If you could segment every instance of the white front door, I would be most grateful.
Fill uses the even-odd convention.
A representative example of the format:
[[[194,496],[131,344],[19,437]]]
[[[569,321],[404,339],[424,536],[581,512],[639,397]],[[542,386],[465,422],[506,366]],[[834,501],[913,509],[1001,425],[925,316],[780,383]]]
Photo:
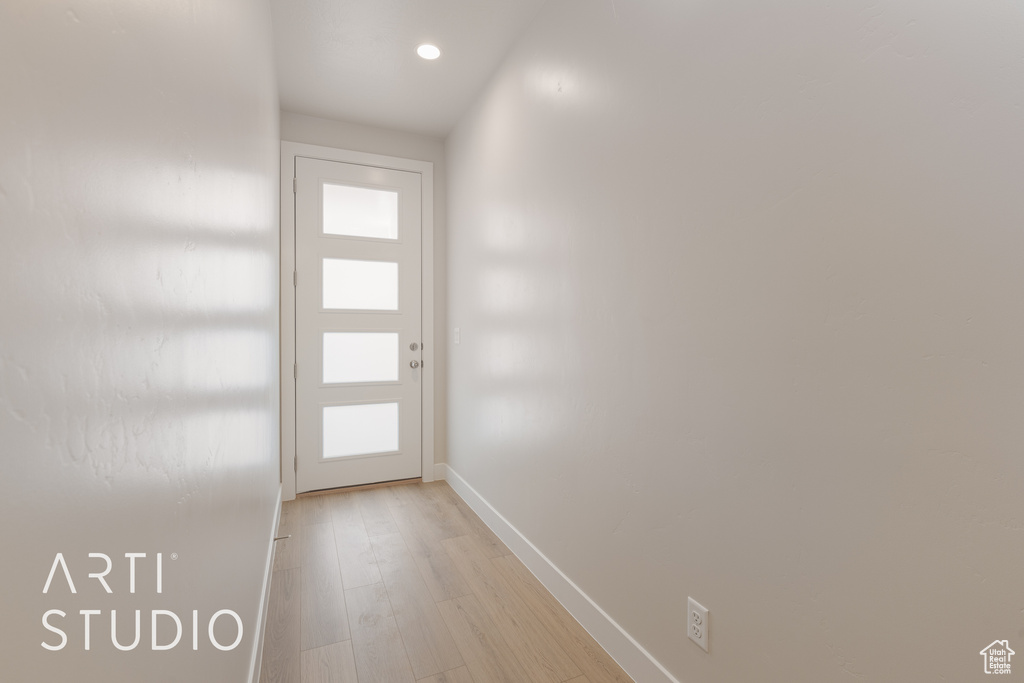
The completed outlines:
[[[300,157],[296,159],[296,304],[296,492],[421,477],[422,348],[421,325],[421,177],[419,173]]]

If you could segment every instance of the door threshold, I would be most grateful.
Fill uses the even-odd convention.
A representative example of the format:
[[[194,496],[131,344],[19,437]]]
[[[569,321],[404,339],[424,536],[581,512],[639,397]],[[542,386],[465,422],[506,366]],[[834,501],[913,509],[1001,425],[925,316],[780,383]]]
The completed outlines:
[[[404,479],[373,483],[367,484],[316,490],[300,493],[296,495],[297,498],[308,497],[327,494],[360,490],[364,490],[403,485],[422,483],[422,477],[415,477],[417,478]]]

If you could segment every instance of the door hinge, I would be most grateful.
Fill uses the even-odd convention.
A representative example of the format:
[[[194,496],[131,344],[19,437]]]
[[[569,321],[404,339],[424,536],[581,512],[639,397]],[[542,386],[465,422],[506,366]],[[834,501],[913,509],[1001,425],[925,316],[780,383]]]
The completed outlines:
[[[293,365],[293,379],[297,379],[297,363],[296,363],[294,364]]]
[[[297,192],[297,178],[293,178],[293,194],[296,194]]]
[[[293,271],[293,287],[297,287],[297,271]]]
[[[293,461],[293,468],[295,473],[297,474],[298,466],[298,461],[297,454]]]

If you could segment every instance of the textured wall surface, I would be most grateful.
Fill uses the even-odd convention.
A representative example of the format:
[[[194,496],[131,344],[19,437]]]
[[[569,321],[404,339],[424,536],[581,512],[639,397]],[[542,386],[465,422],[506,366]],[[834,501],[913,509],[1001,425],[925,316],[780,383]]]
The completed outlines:
[[[429,136],[343,122],[281,111],[281,136],[282,140],[402,158],[429,161],[434,164],[434,270],[435,332],[434,336],[435,388],[433,400],[435,409],[435,462],[444,462],[447,450],[447,424],[446,291],[447,252],[446,231],[447,216],[446,209],[447,196],[444,145],[442,140]]]
[[[1024,641],[1024,457],[1024,193],[1024,12],[1013,2],[691,2],[556,0],[547,6],[449,139],[449,327],[461,327],[462,343],[449,346],[449,464],[683,682],[968,681],[984,679],[979,651],[998,637],[1020,652]],[[684,610],[688,593],[711,609],[711,653],[686,641]]]
[[[269,7],[241,0],[59,3],[15,0],[0,5],[0,442],[0,507],[5,521],[0,554],[0,678],[6,681],[243,681],[248,673],[278,482],[277,399],[277,206],[278,110],[270,50]],[[239,647],[222,653],[209,642],[206,625],[219,608],[237,611],[246,629]],[[167,652],[152,652],[150,620],[153,608],[174,611],[184,624],[182,641]],[[135,609],[141,610],[141,643],[125,653],[111,644],[110,612],[117,610],[118,642],[132,644]],[[49,652],[40,643],[60,644],[60,637],[42,628],[42,614],[56,608],[68,615],[52,622],[68,634],[65,649]],[[57,552],[65,558],[78,593],[72,594],[60,568],[47,595],[41,591]],[[89,552],[111,556],[110,593],[87,574],[104,571],[105,562]],[[237,629],[230,618],[217,621],[217,639],[229,646]],[[91,650],[85,652],[82,610],[100,610],[91,620]],[[161,616],[159,645],[174,639],[172,618]],[[139,553],[134,595],[125,553]],[[192,610],[199,610],[199,650],[192,651]],[[162,593],[156,591],[156,553],[163,554]]]

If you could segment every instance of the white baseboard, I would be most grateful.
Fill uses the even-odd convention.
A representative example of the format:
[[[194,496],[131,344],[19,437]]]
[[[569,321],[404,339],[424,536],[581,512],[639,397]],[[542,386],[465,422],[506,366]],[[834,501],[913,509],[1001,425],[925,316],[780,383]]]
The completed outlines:
[[[257,620],[254,633],[256,638],[253,647],[253,652],[250,666],[249,679],[250,683],[259,683],[266,622],[268,609],[275,548],[274,538],[276,537],[280,521],[282,506],[283,489],[279,486],[276,501],[276,507],[273,524],[270,530],[269,548],[265,567],[263,589],[261,596]]]
[[[435,479],[446,479],[451,487],[477,514],[610,655],[637,683],[680,683],[677,679],[620,626],[593,600],[586,594],[532,543],[507,520],[463,478],[446,464],[435,464]]]

